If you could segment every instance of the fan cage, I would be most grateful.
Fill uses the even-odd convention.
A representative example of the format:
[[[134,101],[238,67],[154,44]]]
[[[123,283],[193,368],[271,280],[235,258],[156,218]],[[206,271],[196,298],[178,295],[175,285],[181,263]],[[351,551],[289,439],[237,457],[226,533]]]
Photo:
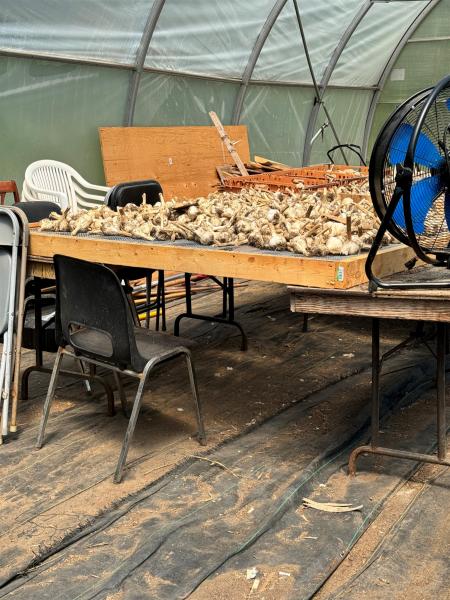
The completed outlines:
[[[450,145],[450,134],[448,128],[450,121],[449,101],[450,89],[446,86],[436,97],[425,114],[415,150],[412,171],[412,181],[410,205],[411,217],[417,244],[427,253],[436,254],[450,254],[450,233],[445,212],[445,197],[448,186],[449,173],[446,152]],[[397,123],[386,150],[381,149],[384,155],[381,190],[383,197],[382,201],[386,207],[390,204],[394,193],[399,165],[403,165],[406,155],[405,139],[395,134],[403,129],[412,133],[428,99],[426,95],[412,105]],[[405,222],[402,197],[394,214],[392,231],[400,241],[410,241]],[[427,140],[434,146],[435,157],[432,161],[427,153],[429,148]],[[394,163],[391,157],[397,158]],[[398,160],[401,155],[404,160]]]

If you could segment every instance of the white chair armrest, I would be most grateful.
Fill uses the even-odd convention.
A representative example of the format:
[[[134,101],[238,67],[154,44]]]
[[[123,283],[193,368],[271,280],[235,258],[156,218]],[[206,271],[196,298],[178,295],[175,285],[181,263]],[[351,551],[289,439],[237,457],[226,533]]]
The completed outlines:
[[[72,174],[72,176],[75,182],[79,185],[88,190],[90,189],[98,191],[107,192],[111,189],[110,187],[93,184],[84,179],[79,173],[74,171]]]
[[[90,189],[96,190],[98,191],[107,192],[111,190],[112,189],[111,187],[98,185],[92,184],[89,183],[88,185]]]
[[[26,193],[25,190],[25,184],[23,190],[28,197],[32,197],[32,193],[39,194],[43,194],[53,196],[58,199],[58,203],[60,204],[62,209],[65,209],[69,204],[69,200],[66,194],[63,192],[41,188],[36,186],[28,181],[26,183]],[[33,199],[36,200],[36,198]]]

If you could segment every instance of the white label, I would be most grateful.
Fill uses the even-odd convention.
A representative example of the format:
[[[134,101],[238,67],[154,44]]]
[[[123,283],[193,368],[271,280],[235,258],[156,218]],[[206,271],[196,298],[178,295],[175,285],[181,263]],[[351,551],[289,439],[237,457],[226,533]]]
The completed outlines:
[[[336,280],[339,282],[343,282],[344,280],[344,272],[345,274],[344,266],[340,265],[337,268],[336,276]]]
[[[405,79],[405,68],[397,68],[393,69],[390,76],[390,80],[393,81],[404,81]]]

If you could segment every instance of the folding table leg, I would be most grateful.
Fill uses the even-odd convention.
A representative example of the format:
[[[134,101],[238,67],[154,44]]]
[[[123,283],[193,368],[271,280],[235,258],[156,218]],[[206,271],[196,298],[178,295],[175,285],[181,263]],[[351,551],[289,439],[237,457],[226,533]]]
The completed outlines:
[[[379,350],[379,321],[374,318],[372,330],[372,439],[369,445],[361,446],[354,449],[349,458],[349,475],[355,475],[356,469],[356,461],[359,456],[365,453],[411,460],[419,462],[450,466],[450,462],[447,458],[446,406],[445,387],[447,330],[447,323],[437,323],[437,353],[436,386],[437,430],[437,455],[421,453],[379,446],[380,397],[380,376],[381,364]]]
[[[437,323],[437,368],[436,377],[437,399],[437,429],[438,451],[438,459],[445,460],[447,452],[446,400],[445,391],[445,376],[446,372],[445,368],[446,358],[447,332],[447,323]]]

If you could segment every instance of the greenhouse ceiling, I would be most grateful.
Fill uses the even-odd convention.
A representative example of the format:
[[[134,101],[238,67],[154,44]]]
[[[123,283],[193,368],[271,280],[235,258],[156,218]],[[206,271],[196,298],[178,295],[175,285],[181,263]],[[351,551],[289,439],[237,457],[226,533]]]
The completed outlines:
[[[406,90],[415,70],[396,68],[398,59],[421,25],[432,19],[434,24],[424,41],[438,40],[441,27],[437,9],[449,10],[449,0],[251,0],[198,0],[186,3],[179,0],[136,0],[128,3],[121,0],[3,0],[0,21],[0,69],[2,80],[1,102],[5,133],[10,127],[12,156],[8,155],[7,167],[17,179],[26,162],[40,158],[58,158],[99,177],[100,164],[96,128],[103,125],[208,125],[208,110],[215,110],[226,124],[247,123],[253,150],[286,162],[307,164],[325,159],[326,150],[338,141],[359,144],[366,155],[376,111],[390,75]],[[417,83],[433,84],[422,74]],[[18,157],[20,142],[27,146]]]

